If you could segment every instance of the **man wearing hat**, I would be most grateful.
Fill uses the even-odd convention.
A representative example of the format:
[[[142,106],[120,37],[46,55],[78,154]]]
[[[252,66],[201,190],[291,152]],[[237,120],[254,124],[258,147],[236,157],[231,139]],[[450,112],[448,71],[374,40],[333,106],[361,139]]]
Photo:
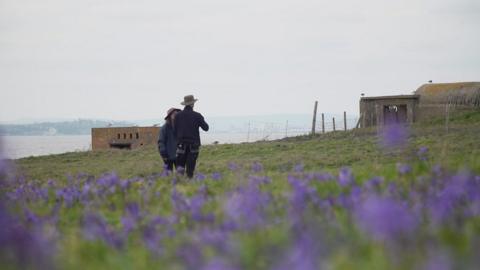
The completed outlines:
[[[176,114],[181,110],[176,108],[172,108],[167,111],[167,116],[163,119],[165,119],[165,124],[161,127],[158,140],[158,149],[161,156],[164,162],[165,167],[168,171],[172,171],[174,166],[176,166],[176,150],[177,144],[174,132],[174,122]]]
[[[201,128],[205,131],[209,131],[209,126],[205,121],[203,116],[199,113],[193,110],[194,105],[198,100],[192,95],[187,95],[181,104],[185,106],[183,111],[177,113],[175,123],[175,131],[177,142],[177,166],[179,167],[185,168],[188,178],[192,178],[194,173],[197,159],[199,155],[199,151],[201,143],[199,132],[199,128]]]

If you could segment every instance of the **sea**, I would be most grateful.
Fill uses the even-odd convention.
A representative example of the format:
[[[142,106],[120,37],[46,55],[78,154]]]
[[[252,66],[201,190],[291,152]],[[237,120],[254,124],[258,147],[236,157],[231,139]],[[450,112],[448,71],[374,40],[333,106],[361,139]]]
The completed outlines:
[[[203,145],[214,144],[227,144],[282,139],[282,138],[307,134],[311,132],[312,121],[308,115],[273,115],[275,116],[237,117],[218,117],[209,121],[210,129],[208,132],[200,132],[202,143]],[[40,156],[70,152],[91,151],[91,135],[60,135],[26,136],[21,136],[0,136],[0,158],[15,159],[23,158],[33,156]],[[324,127],[326,132],[333,130],[333,125],[328,119],[335,117],[342,119],[343,115],[326,114]],[[354,116],[351,118],[347,119],[347,129],[355,127],[358,117]],[[322,128],[320,121],[316,121],[318,133]],[[139,123],[139,125],[148,126],[153,124],[147,121],[144,123]],[[337,122],[337,129],[342,129],[343,127],[341,122]]]
[[[12,159],[16,159],[34,156],[40,156],[70,152],[82,152],[91,150],[91,135],[55,135],[53,136],[0,136],[1,152],[0,154],[2,158]],[[301,135],[302,132],[290,132],[290,134],[286,134],[282,132],[275,133],[249,132],[243,133],[201,133],[202,144],[206,145],[211,144],[222,144],[233,143],[252,142],[262,140],[269,140],[280,139],[288,136]]]

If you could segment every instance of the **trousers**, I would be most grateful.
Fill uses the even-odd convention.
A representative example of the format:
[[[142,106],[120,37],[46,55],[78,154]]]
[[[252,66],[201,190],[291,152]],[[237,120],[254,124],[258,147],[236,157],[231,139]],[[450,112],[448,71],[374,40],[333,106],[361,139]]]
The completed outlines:
[[[197,145],[181,143],[177,145],[177,168],[183,167],[185,170],[188,178],[193,178],[193,175],[195,170],[196,164],[199,154],[199,148],[201,148]]]
[[[173,171],[174,166],[175,168],[177,167],[176,160],[164,159],[164,165],[166,169],[166,170],[171,171]]]

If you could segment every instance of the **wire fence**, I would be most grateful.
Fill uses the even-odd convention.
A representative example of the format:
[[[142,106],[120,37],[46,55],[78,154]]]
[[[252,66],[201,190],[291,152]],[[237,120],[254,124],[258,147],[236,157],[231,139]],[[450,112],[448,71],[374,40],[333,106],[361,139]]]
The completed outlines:
[[[300,121],[299,120],[291,121],[287,119],[281,122],[249,121],[239,125],[233,126],[227,129],[217,128],[214,122],[211,126],[211,131],[206,133],[202,133],[202,139],[204,144],[221,143],[236,143],[262,141],[275,140],[285,138],[312,134],[313,120],[306,118]],[[329,115],[328,117],[324,117],[323,123],[321,118],[317,118],[315,126],[315,134],[320,134],[335,131],[343,131],[352,129],[356,127],[358,121],[358,117],[345,117],[336,115],[334,116]]]

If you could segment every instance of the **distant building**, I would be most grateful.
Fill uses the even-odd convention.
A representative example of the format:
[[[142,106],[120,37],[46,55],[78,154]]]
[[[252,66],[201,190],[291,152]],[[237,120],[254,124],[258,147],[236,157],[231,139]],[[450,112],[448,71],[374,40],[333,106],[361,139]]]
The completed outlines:
[[[445,115],[447,111],[452,112],[457,111],[480,110],[480,82],[463,82],[459,83],[432,83],[424,84],[415,91],[413,95],[384,96],[370,97],[362,97],[360,100],[360,118],[359,123],[361,127],[379,126],[391,123],[411,123],[416,121],[433,117],[441,117]]]
[[[410,123],[415,122],[416,118],[417,109],[419,101],[419,95],[398,95],[396,96],[364,97],[360,99],[360,123],[361,127],[366,127],[396,123]]]
[[[451,114],[453,112],[463,111],[480,110],[480,82],[460,82],[458,83],[441,83],[425,84],[418,88],[414,93],[420,96],[419,105],[419,113],[420,119],[427,119],[433,116],[442,116],[446,114],[446,105]]]
[[[106,128],[92,128],[91,132],[92,140],[92,150],[113,149],[133,149],[149,145],[156,145],[157,143],[160,127],[108,127]]]

